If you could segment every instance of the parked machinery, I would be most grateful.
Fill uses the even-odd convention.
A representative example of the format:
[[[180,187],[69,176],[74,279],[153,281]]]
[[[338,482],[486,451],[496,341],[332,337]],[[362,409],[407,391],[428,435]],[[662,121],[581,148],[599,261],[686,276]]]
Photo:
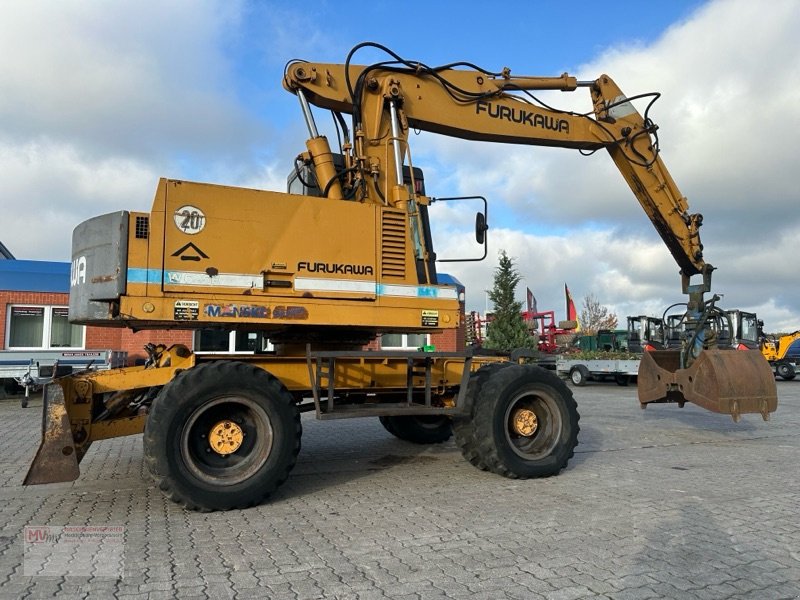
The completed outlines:
[[[795,378],[797,365],[800,360],[800,330],[789,334],[780,336],[764,336],[761,340],[761,352],[769,363],[775,370],[776,374],[785,380],[791,380]]]
[[[627,317],[628,335],[628,347],[631,352],[638,353],[660,349],[664,349],[664,324],[661,318],[642,315]]]

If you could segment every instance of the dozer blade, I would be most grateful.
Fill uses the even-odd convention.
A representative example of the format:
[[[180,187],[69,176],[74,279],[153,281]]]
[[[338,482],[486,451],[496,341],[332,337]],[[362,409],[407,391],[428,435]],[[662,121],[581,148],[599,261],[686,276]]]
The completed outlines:
[[[678,402],[681,407],[686,400],[713,412],[731,415],[736,422],[741,414],[760,413],[766,421],[777,408],[777,390],[772,369],[758,350],[703,350],[695,361],[686,369],[679,369],[680,351],[656,351],[643,353],[638,372],[638,391],[640,404],[644,409],[649,402]]]
[[[32,485],[74,481],[79,475],[79,468],[69,418],[67,414],[62,387],[57,382],[45,386],[43,394],[43,413],[42,436],[41,444],[24,480],[23,485]]]

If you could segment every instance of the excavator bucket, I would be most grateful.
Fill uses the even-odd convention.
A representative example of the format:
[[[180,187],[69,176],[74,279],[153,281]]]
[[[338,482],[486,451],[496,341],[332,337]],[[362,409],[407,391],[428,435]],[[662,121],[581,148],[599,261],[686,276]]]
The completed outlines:
[[[25,478],[23,485],[31,485],[74,481],[79,475],[78,461],[74,444],[70,423],[65,405],[63,389],[59,383],[45,385],[43,395],[43,416],[41,444]]]
[[[687,369],[680,369],[680,351],[656,351],[643,353],[638,372],[638,392],[642,409],[652,402],[676,402],[682,407],[686,400],[713,412],[731,415],[736,422],[742,414],[760,413],[765,421],[769,419],[769,414],[777,409],[777,390],[772,369],[758,350],[722,350],[716,349],[703,351]]]

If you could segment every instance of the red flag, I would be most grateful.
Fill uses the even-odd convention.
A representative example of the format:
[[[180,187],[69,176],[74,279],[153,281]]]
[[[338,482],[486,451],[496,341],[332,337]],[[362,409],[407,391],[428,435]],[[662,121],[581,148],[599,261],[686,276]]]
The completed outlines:
[[[565,282],[566,307],[567,321],[577,321],[577,313],[575,305],[573,299],[569,290]]]

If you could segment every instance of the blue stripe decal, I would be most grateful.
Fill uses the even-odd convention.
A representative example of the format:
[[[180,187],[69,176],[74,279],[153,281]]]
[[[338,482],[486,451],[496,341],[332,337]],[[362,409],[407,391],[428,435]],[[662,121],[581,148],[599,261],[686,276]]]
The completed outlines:
[[[378,283],[376,287],[376,293],[380,296],[390,296],[407,295],[403,294],[392,293],[389,288],[403,288],[408,290],[408,297],[429,298],[439,298],[451,296],[454,292],[454,287],[448,286],[443,288],[432,286],[415,286],[382,284]],[[161,285],[164,271],[157,269],[129,268],[127,272],[127,279],[129,283],[147,283]],[[167,271],[167,277],[169,277],[169,271]]]
[[[127,272],[127,281],[130,283],[144,283],[161,284],[163,271],[158,269],[129,268]]]
[[[457,298],[457,292],[454,287],[450,286],[441,287],[429,286],[412,286],[401,284],[379,284],[377,286],[377,295],[381,296],[402,297],[410,297],[440,299],[453,299]]]

